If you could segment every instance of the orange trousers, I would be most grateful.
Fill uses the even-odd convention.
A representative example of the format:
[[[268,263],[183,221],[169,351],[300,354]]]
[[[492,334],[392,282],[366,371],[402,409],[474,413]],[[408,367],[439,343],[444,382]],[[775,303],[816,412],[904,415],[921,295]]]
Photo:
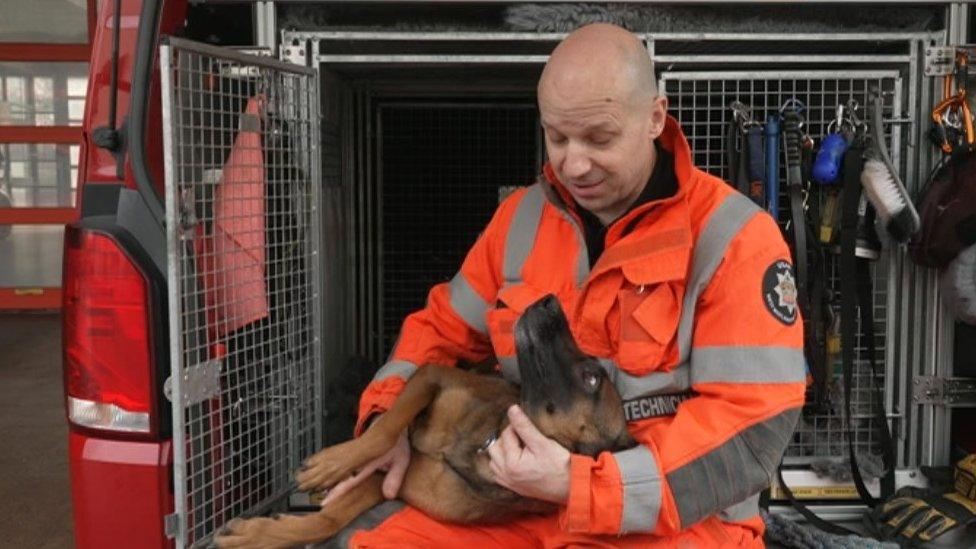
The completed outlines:
[[[664,538],[640,534],[626,536],[571,534],[558,527],[556,515],[530,517],[499,525],[461,525],[440,522],[408,505],[371,530],[358,532],[351,538],[350,547],[358,549],[396,549],[525,548],[551,549],[562,548],[700,548],[737,547],[764,548],[761,533],[763,529],[762,521],[757,517],[748,526],[720,522],[716,517],[711,517],[672,537]]]

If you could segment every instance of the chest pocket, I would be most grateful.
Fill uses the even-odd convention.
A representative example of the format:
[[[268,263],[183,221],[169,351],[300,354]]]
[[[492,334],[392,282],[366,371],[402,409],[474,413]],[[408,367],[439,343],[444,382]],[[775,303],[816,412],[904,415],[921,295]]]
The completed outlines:
[[[517,320],[528,307],[546,295],[552,292],[544,292],[524,283],[520,283],[503,288],[498,294],[495,306],[487,312],[486,317],[490,337],[497,359],[503,363],[508,359],[514,359],[515,355],[514,326]]]
[[[684,283],[681,276],[668,273],[668,269],[647,268],[638,264],[622,266],[623,282],[617,297],[619,316],[618,339],[616,361],[621,368],[631,374],[643,375],[653,371],[669,371],[675,366],[678,359],[678,348],[676,338],[684,291]]]

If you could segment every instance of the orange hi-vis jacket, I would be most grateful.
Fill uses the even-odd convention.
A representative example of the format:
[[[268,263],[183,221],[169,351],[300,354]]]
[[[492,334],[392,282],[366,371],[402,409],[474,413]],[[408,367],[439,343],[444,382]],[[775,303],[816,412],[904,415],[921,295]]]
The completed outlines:
[[[708,517],[763,533],[758,513],[758,495],[769,484],[793,432],[804,400],[805,372],[802,329],[788,249],[774,220],[727,184],[693,166],[689,146],[676,121],[670,116],[658,143],[673,154],[678,188],[673,196],[639,205],[608,227],[604,252],[590,270],[581,224],[570,195],[547,165],[543,179],[505,199],[470,251],[455,278],[432,289],[425,308],[407,317],[389,362],[382,367],[361,398],[359,432],[368,416],[389,408],[412,373],[423,364],[455,365],[458,360],[479,361],[495,355],[505,378],[518,381],[512,326],[524,308],[549,292],[559,297],[581,349],[602,360],[622,398],[636,447],[596,457],[572,455],[569,500],[557,519],[565,532],[596,534],[642,533],[670,537]]]

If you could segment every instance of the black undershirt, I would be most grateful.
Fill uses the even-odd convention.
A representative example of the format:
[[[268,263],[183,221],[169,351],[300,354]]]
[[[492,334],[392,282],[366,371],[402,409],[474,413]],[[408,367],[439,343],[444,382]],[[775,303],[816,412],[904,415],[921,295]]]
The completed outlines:
[[[677,181],[674,171],[674,162],[673,155],[655,143],[657,159],[647,184],[631,206],[616,220],[605,226],[596,215],[576,204],[576,209],[582,221],[590,268],[592,268],[604,251],[606,234],[609,227],[637,207],[648,202],[673,196],[677,191]],[[630,232],[637,221],[636,218],[624,232],[624,234]]]

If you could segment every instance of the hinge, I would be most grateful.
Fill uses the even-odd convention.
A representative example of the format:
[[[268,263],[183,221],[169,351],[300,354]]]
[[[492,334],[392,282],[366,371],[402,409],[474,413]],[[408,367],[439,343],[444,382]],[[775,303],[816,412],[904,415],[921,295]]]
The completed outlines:
[[[183,407],[202,402],[218,395],[220,391],[220,380],[221,360],[211,360],[203,363],[188,367],[182,370],[181,385],[182,390],[181,401]],[[171,375],[164,382],[163,391],[166,398],[172,402],[173,398],[172,387],[173,379]]]
[[[180,536],[180,526],[178,514],[175,513],[164,516],[164,532],[168,539],[175,539]]]
[[[943,76],[951,74],[955,68],[955,58],[956,48],[952,46],[926,46],[924,54],[924,75],[932,77]]]
[[[943,378],[931,376],[920,376],[915,378],[912,391],[912,399],[914,404],[928,404],[953,408],[976,407],[976,378]]]

